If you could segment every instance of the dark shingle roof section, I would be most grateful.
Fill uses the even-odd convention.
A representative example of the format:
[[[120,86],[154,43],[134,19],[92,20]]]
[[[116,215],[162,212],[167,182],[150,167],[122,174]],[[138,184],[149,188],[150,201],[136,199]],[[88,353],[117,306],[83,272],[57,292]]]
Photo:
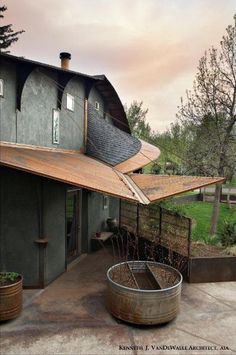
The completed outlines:
[[[134,155],[138,153],[141,147],[141,142],[136,138],[127,133],[122,131],[116,127],[106,121],[104,118],[100,117],[98,112],[90,103],[88,106],[88,134],[87,147],[86,151],[88,155],[98,159],[113,166],[114,166],[128,159]]]

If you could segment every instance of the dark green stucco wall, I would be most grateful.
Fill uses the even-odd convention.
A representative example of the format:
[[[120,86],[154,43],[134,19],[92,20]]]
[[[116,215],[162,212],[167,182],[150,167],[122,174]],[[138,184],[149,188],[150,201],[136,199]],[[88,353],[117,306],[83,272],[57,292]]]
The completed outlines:
[[[115,219],[119,220],[119,199],[112,197],[108,197],[108,208],[104,210],[103,203],[104,199],[102,194],[94,192],[89,192],[88,195],[88,231],[89,251],[91,246],[90,240],[94,236],[96,232],[106,231],[108,228],[106,222],[107,218],[110,217],[117,218]]]
[[[24,278],[24,285],[30,285],[37,286],[39,279],[39,257],[38,248],[34,241],[39,238],[38,199],[38,188],[39,178],[29,174],[22,173],[9,169],[0,167],[0,186],[1,190],[0,203],[1,203],[0,224],[1,258],[0,263],[1,270],[14,271],[21,273]]]
[[[60,147],[67,149],[79,149],[83,146],[84,118],[84,101],[85,93],[84,84],[77,78],[72,78],[68,83],[65,88],[62,99],[61,115],[60,124]],[[66,97],[67,93],[74,96],[75,103],[73,112],[66,109]]]
[[[22,95],[21,110],[17,115],[17,143],[30,144],[35,145],[52,147],[52,108],[57,109],[57,89],[52,81],[56,79],[55,75],[49,74],[51,73],[45,71],[46,75],[35,69],[29,76],[25,83]]]
[[[65,270],[65,185],[46,179],[22,172],[7,168],[1,167],[0,170],[1,187],[0,204],[1,209],[0,218],[0,243],[1,251],[0,266],[1,270],[15,271],[21,273],[24,278],[24,286],[35,287],[41,286],[41,279],[40,270],[45,270],[44,283],[46,284],[53,280]],[[34,242],[40,238],[47,238],[48,244],[44,251],[44,257],[40,256],[40,245]],[[39,264],[43,261],[44,265]]]
[[[4,97],[0,97],[0,140],[5,141],[16,142],[16,74],[14,65],[0,58],[0,78],[4,80]]]
[[[43,179],[43,234],[48,241],[48,244],[46,250],[46,274],[45,276],[46,284],[54,280],[57,276],[65,271],[65,252],[66,254],[65,245],[66,226],[65,219],[65,200],[66,186],[51,180]]]

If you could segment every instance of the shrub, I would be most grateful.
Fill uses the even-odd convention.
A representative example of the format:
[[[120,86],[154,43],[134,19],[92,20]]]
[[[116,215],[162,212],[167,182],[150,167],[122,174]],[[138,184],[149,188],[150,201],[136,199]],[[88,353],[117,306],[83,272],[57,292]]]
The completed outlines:
[[[229,220],[225,220],[223,224],[223,226],[221,234],[221,242],[223,246],[227,247],[232,246],[236,244],[236,222],[234,222]]]

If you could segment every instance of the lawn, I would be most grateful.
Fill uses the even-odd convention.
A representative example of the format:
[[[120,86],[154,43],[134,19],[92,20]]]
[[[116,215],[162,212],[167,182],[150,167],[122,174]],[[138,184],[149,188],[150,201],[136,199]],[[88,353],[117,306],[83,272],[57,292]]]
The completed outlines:
[[[183,204],[178,204],[178,210],[181,214],[181,211],[187,216],[193,219],[193,224],[192,239],[196,241],[197,240],[201,240],[208,243],[212,240],[209,238],[209,234],[211,219],[212,207],[212,203],[206,202],[191,202]],[[232,205],[230,209],[227,204],[221,203],[220,208],[218,224],[218,237],[214,240],[215,242],[219,241],[219,238],[223,224],[223,222],[226,218],[236,222],[236,205]]]
[[[233,178],[231,182],[227,181],[223,186],[223,187],[227,187],[236,188],[236,178]]]

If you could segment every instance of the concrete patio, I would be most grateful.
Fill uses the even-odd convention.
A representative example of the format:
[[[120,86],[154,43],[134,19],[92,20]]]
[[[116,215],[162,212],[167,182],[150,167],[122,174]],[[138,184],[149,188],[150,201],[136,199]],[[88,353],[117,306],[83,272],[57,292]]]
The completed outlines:
[[[88,355],[147,354],[231,354],[236,353],[236,282],[199,284],[184,284],[182,293],[181,312],[175,320],[167,325],[146,327],[133,326],[117,320],[107,313],[104,301],[104,296],[106,285],[106,269],[115,262],[108,250],[100,250],[83,258],[76,264],[44,290],[24,290],[24,308],[20,317],[12,321],[1,323],[0,355],[15,354],[45,354],[84,354]]]

